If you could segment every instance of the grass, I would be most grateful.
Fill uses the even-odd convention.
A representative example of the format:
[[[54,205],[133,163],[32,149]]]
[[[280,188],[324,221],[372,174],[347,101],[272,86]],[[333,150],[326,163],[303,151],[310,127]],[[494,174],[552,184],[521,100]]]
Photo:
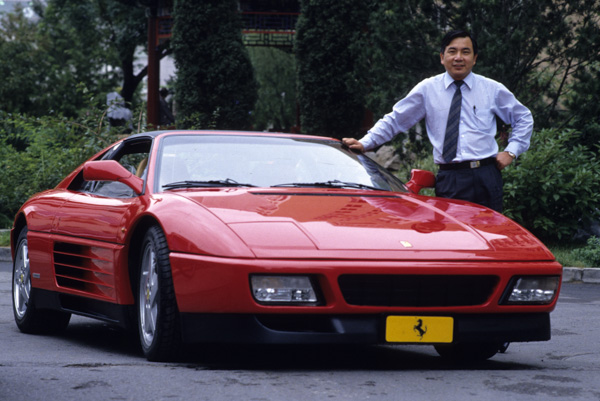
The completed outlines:
[[[0,247],[6,247],[10,246],[10,231],[0,231]]]
[[[575,251],[586,246],[583,244],[568,244],[550,243],[546,245],[554,255],[558,262],[565,267],[599,267],[597,266],[590,266],[588,262],[582,259],[577,255]]]
[[[566,249],[562,247],[557,248],[550,248],[559,263],[565,267],[591,267],[587,266],[586,262],[577,257],[572,255],[572,250]]]

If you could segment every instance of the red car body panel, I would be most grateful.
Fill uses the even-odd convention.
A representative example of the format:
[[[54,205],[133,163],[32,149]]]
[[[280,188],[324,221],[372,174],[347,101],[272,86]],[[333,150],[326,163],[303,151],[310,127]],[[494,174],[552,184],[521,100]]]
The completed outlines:
[[[154,173],[159,146],[153,146],[149,158],[147,178],[140,196],[113,198],[69,189],[81,175],[83,164],[52,190],[38,194],[26,202],[18,213],[13,234],[13,253],[18,230],[27,224],[32,287],[118,305],[134,305],[134,284],[131,279],[132,259],[140,250],[137,246],[142,227],[149,221],[157,223],[165,234],[169,249],[173,281],[179,312],[201,314],[447,314],[547,313],[554,309],[558,295],[551,303],[543,305],[501,305],[500,301],[512,277],[530,275],[561,276],[562,268],[543,244],[525,229],[501,214],[467,202],[422,196],[412,193],[333,188],[202,188],[155,191]],[[484,304],[450,307],[351,306],[345,299],[339,285],[340,276],[354,274],[424,276],[453,276],[490,275],[498,280]],[[308,274],[317,281],[323,301],[319,306],[266,305],[258,303],[252,295],[248,277],[254,274]],[[261,135],[257,133],[226,133],[225,135]],[[153,137],[155,143],[168,133]],[[93,158],[106,154],[106,149]]]
[[[195,191],[178,192],[210,210],[239,235],[254,253],[261,258],[282,257],[281,251],[286,250],[286,257],[305,258],[320,258],[379,259],[383,258],[424,260],[437,259],[450,260],[454,259],[552,260],[552,256],[542,243],[525,230],[499,213],[466,202],[442,200],[406,194],[391,195],[382,192],[377,196],[371,192],[353,193],[343,190],[315,191],[308,190],[248,190],[232,189],[199,194]]]
[[[239,311],[278,310],[282,308],[262,307],[252,300],[247,281],[248,274],[269,272],[288,273],[304,272],[307,264],[324,279],[335,277],[322,271],[353,272],[366,269],[363,261],[369,261],[369,274],[390,274],[399,269],[405,274],[474,274],[488,268],[502,278],[501,289],[518,268],[518,274],[535,274],[544,268],[547,273],[560,275],[562,269],[542,243],[521,227],[500,214],[472,204],[406,194],[397,195],[348,192],[344,190],[328,190],[325,194],[308,189],[296,190],[211,189],[202,191],[190,190],[152,196],[146,203],[143,198],[121,199],[101,198],[86,194],[74,194],[67,191],[41,194],[23,208],[30,218],[32,272],[44,278],[34,283],[41,288],[63,291],[52,278],[52,247],[54,242],[67,237],[97,253],[103,253],[94,262],[109,278],[100,279],[110,290],[99,290],[90,296],[119,303],[132,303],[126,269],[117,267],[120,261],[126,266],[126,259],[122,254],[127,243],[126,230],[145,214],[159,217],[171,248],[173,269],[178,272],[180,261],[189,259],[187,268],[181,268],[182,275],[174,274],[178,297],[182,311],[193,311],[183,296],[190,290],[179,290],[179,286],[196,288],[191,299],[202,299],[200,312],[211,312],[202,291],[207,277],[230,290],[225,296],[231,304],[237,295],[245,294]],[[219,258],[220,264],[210,266],[210,274],[205,273],[206,265],[191,255]],[[240,276],[242,291],[232,290],[236,285],[225,278],[235,273]],[[43,207],[60,210],[51,218],[45,215]],[[123,288],[126,295],[119,298],[113,292],[116,287]],[[249,270],[254,265],[254,270],[242,271],[240,261],[245,259]],[[336,311],[350,313],[352,309],[339,307]],[[373,266],[373,260],[380,261],[381,267]],[[293,313],[300,312],[302,308],[292,307]],[[221,305],[223,300],[219,299],[211,304]],[[549,305],[539,309],[550,310],[554,305]]]

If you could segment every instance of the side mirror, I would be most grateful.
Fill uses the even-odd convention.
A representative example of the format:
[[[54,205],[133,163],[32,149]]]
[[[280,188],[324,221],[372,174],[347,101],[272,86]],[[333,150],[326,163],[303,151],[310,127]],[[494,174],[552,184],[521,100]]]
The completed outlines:
[[[409,190],[416,194],[417,194],[424,188],[431,188],[435,187],[435,181],[436,183],[435,175],[431,172],[426,170],[413,169],[411,172],[411,178],[406,184]]]
[[[83,178],[87,181],[117,181],[122,183],[133,189],[137,195],[141,194],[143,190],[143,180],[133,174],[116,161],[112,160],[102,160],[98,161],[89,161],[84,164],[83,171]]]

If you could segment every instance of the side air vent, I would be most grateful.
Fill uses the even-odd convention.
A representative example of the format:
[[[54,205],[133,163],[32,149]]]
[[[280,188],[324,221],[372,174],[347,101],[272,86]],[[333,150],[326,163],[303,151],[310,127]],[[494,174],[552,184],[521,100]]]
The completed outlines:
[[[114,275],[110,268],[112,259],[112,252],[106,249],[75,244],[58,242],[54,244],[53,255],[54,267],[57,284],[60,287],[83,293],[82,295],[90,296],[97,299],[110,300],[115,300]]]

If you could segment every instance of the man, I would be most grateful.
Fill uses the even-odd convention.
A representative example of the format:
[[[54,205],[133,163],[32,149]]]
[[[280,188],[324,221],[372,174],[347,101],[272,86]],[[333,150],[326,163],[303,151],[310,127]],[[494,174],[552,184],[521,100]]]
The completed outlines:
[[[161,88],[159,92],[160,97],[159,98],[159,125],[163,127],[172,126],[175,122],[175,118],[172,113],[167,102],[167,98],[169,94],[168,88]]]
[[[500,171],[528,149],[533,127],[532,113],[503,85],[486,77],[471,73],[477,59],[477,43],[467,31],[451,31],[442,38],[440,57],[441,63],[446,69],[445,73],[426,79],[415,86],[407,96],[394,105],[393,110],[377,122],[360,141],[352,138],[344,138],[343,142],[352,149],[362,152],[370,150],[390,140],[400,132],[405,132],[425,117],[428,137],[433,146],[434,162],[440,166],[435,188],[437,196],[471,201],[502,212],[502,179]],[[496,116],[513,127],[506,149],[498,153],[498,146],[495,140],[496,130]]]

